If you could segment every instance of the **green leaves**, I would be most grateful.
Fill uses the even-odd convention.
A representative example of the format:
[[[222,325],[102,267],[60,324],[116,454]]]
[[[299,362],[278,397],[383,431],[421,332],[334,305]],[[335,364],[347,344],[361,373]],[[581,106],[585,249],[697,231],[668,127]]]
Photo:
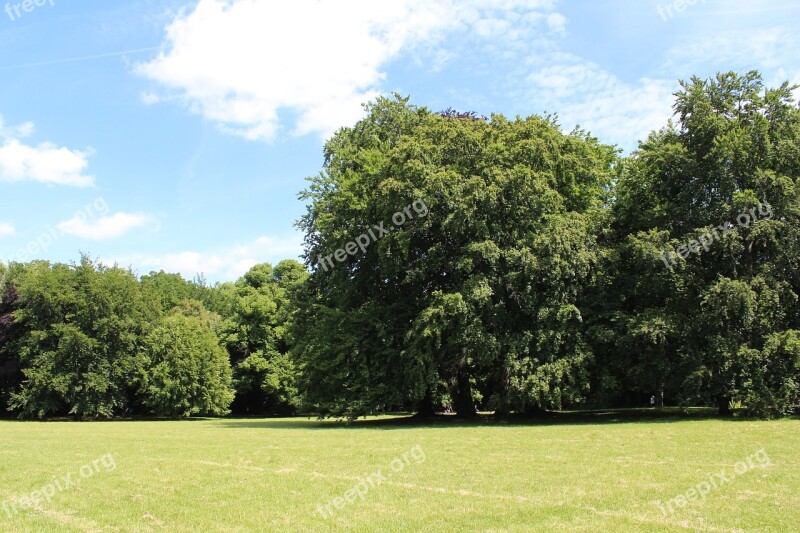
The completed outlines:
[[[238,395],[234,408],[237,412],[253,414],[292,413],[299,405],[299,394],[296,384],[296,368],[288,353],[290,343],[289,324],[296,311],[293,301],[307,278],[307,271],[296,261],[283,261],[274,268],[268,263],[257,265],[250,269],[236,285],[232,309],[225,326],[225,340],[233,367],[233,379]]]
[[[165,318],[145,339],[143,351],[147,358],[148,366],[143,385],[143,404],[155,414],[163,416],[226,415],[234,396],[227,352],[219,345],[218,336],[198,317],[174,314]]]
[[[762,378],[758,387],[749,369],[773,334],[798,327],[800,283],[798,276],[798,207],[800,114],[787,83],[776,89],[765,89],[757,71],[740,75],[728,71],[708,80],[695,78],[683,83],[674,107],[680,123],[650,135],[626,163],[613,208],[615,219],[607,268],[610,278],[601,299],[616,304],[605,309],[598,305],[598,331],[618,330],[620,342],[613,348],[604,343],[603,360],[618,376],[624,388],[664,392],[668,401],[688,403],[716,399],[724,413],[731,398],[747,398],[746,405],[765,414],[774,403]],[[717,231],[720,238],[671,265],[660,265],[655,256]],[[644,323],[668,325],[649,349],[641,334]],[[619,327],[619,319],[626,316],[627,329]]]
[[[85,256],[76,266],[38,262],[0,267],[0,397],[24,416],[73,415],[80,417],[111,416],[132,408],[172,416],[227,412],[230,405],[237,414],[291,413],[300,408],[331,416],[355,417],[388,409],[432,411],[433,402],[451,401],[463,417],[474,413],[475,400],[504,412],[593,404],[640,405],[654,395],[668,403],[717,403],[724,414],[734,399],[759,416],[786,415],[799,409],[796,338],[800,322],[800,113],[788,84],[766,89],[758,72],[730,73],[682,82],[675,103],[676,121],[649,135],[628,159],[578,128],[566,135],[553,117],[506,118],[453,112],[433,113],[397,95],[367,104],[365,119],[339,131],[325,144],[323,170],[300,195],[308,210],[296,224],[305,234],[307,268],[295,261],[256,265],[240,281],[212,286],[159,271],[137,280],[129,271],[97,265]],[[323,269],[319,258],[337,257]]]
[[[129,271],[95,265],[84,256],[79,264],[72,266],[35,262],[22,269],[14,284],[18,293],[16,317],[20,363],[24,377],[20,389],[11,395],[10,407],[25,415],[39,417],[56,414],[69,414],[80,418],[112,416],[121,412],[127,404],[127,396],[143,371],[143,361],[138,353],[140,338],[146,331],[153,314],[144,301],[138,282]]]
[[[299,225],[305,231],[314,302],[308,302],[298,353],[312,406],[324,413],[363,414],[380,405],[414,405],[427,398],[450,397],[465,415],[474,411],[473,395],[502,404],[510,393],[507,375],[516,358],[535,357],[537,364],[525,366],[523,380],[546,361],[563,361],[554,376],[578,375],[574,367],[584,365],[590,352],[581,341],[582,322],[577,302],[596,262],[597,246],[591,230],[598,230],[603,218],[593,213],[606,205],[617,162],[615,151],[578,130],[565,136],[551,119],[536,117],[512,120],[496,115],[487,120],[437,114],[409,105],[406,99],[378,99],[369,109],[369,116],[352,128],[343,129],[328,143],[326,171],[300,197],[312,201]],[[328,271],[315,268],[316,258],[328,254],[372,224],[389,220],[392,214],[419,197],[430,208],[427,217],[409,222],[360,254]],[[524,408],[544,400],[537,392],[518,392]],[[547,396],[547,406],[581,388],[569,384],[570,391]],[[556,327],[557,334],[538,344],[548,327]],[[555,377],[550,386],[560,391],[561,380]],[[375,136],[392,142],[375,143]]]

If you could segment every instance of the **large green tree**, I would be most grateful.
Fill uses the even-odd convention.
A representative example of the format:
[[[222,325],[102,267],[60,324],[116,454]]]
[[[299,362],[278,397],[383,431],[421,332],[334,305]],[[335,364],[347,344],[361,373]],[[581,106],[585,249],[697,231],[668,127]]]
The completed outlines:
[[[617,172],[615,150],[579,130],[563,135],[552,116],[510,120],[497,114],[488,120],[471,114],[432,113],[397,97],[380,99],[368,107],[368,116],[352,128],[344,128],[325,145],[325,170],[301,196],[309,202],[308,213],[298,224],[306,232],[307,261],[313,272],[308,286],[311,294],[298,321],[298,355],[309,405],[326,414],[362,414],[391,406],[413,406],[425,412],[432,402],[448,394],[461,416],[474,415],[475,392],[496,409],[525,411],[556,407],[579,400],[586,391],[585,369],[592,355],[584,339],[580,294],[591,277],[597,254],[595,237],[604,223],[603,208],[609,200],[609,187]],[[366,244],[355,249],[352,241]]]
[[[14,318],[18,329],[14,345],[18,352],[24,378],[19,389],[11,395],[11,408],[26,416],[44,416],[58,414],[68,414],[81,418],[119,414],[130,404],[135,394],[144,366],[139,350],[140,339],[156,315],[143,299],[139,283],[130,271],[97,265],[84,255],[77,265],[51,264],[41,261],[28,264],[14,279],[16,294]]]
[[[754,368],[763,367],[776,350],[774,342],[800,326],[800,226],[800,114],[788,83],[773,89],[765,88],[758,73],[739,74],[728,72],[707,80],[696,78],[681,83],[674,108],[678,122],[650,135],[626,163],[626,171],[616,190],[614,231],[607,241],[611,249],[605,271],[609,281],[596,299],[594,339],[603,357],[601,369],[612,384],[644,391],[664,392],[679,403],[716,403],[721,413],[728,413],[731,401],[743,401],[764,415],[764,403],[753,399],[763,396],[765,379],[754,381]]]

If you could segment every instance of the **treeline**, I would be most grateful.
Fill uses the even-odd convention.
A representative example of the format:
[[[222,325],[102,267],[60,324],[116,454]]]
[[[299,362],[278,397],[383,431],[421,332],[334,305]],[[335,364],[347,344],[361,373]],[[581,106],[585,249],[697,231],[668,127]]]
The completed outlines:
[[[300,195],[308,210],[297,225],[305,231],[305,266],[293,261],[255,267],[237,282],[212,286],[159,272],[142,277],[83,258],[78,265],[11,264],[0,308],[0,403],[21,416],[113,416],[127,413],[169,416],[311,412],[324,416],[356,416],[398,409],[432,414],[438,405],[451,403],[460,416],[473,416],[476,409],[533,415],[551,409],[659,405],[717,406],[722,415],[737,407],[759,417],[788,416],[800,407],[800,113],[789,83],[766,89],[758,72],[683,81],[674,101],[675,120],[651,135],[627,158],[581,129],[562,134],[555,116],[508,119],[452,111],[434,113],[399,97],[377,99],[357,125],[341,129],[325,146],[325,168]]]
[[[254,414],[290,414],[299,406],[294,367],[288,355],[288,329],[293,291],[304,283],[308,273],[298,261],[283,261],[273,268],[268,263],[256,266],[237,282],[209,286],[202,278],[189,282],[175,274],[152,273],[139,279],[129,270],[97,264],[85,256],[76,265],[52,264],[42,261],[13,265],[0,279],[5,278],[0,307],[0,403],[23,418],[70,415],[79,418],[145,415],[178,417],[196,415]]]

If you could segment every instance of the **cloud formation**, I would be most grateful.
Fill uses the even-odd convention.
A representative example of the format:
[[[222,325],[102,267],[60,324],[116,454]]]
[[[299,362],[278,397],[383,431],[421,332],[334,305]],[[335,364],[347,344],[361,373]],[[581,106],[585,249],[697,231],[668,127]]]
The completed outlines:
[[[460,34],[475,34],[486,40],[502,37],[519,43],[523,33],[518,25],[538,24],[552,32],[563,32],[565,18],[555,13],[544,16],[555,4],[549,0],[398,0],[391,2],[356,0],[345,2],[306,0],[287,2],[200,0],[196,9],[175,19],[166,30],[165,52],[149,62],[138,65],[137,71],[167,89],[161,98],[182,100],[191,110],[220,125],[223,130],[252,140],[273,138],[282,126],[281,112],[288,111],[296,116],[291,133],[301,135],[313,132],[328,135],[343,125],[351,124],[362,115],[362,105],[384,92],[385,66],[403,52],[426,48],[426,55],[434,56],[440,67],[450,54],[433,54],[430,49],[458,30]],[[160,97],[148,90],[142,98],[151,105]]]
[[[156,256],[146,256],[140,255],[115,259],[116,263],[125,266],[130,266],[142,273],[163,270],[169,273],[178,273],[187,278],[191,278],[198,274],[202,274],[211,280],[226,281],[238,279],[256,264],[267,262],[276,263],[284,259],[299,258],[302,252],[301,238],[298,234],[283,238],[264,236],[260,237],[249,243],[216,250],[204,251],[190,250]]]
[[[90,220],[79,214],[68,220],[62,222],[57,225],[62,234],[70,235],[90,240],[100,241],[113,239],[122,235],[133,229],[145,226],[152,221],[152,217],[148,215],[139,213],[134,214],[119,212],[109,216],[105,216]]]
[[[94,177],[84,173],[88,166],[88,159],[92,152],[90,148],[85,151],[74,150],[48,142],[33,145],[24,143],[21,139],[29,136],[33,133],[34,125],[28,122],[18,126],[5,126],[0,116],[0,175],[0,181],[15,182],[32,181],[54,185],[63,185],[81,187],[88,187],[94,185]]]
[[[4,222],[0,222],[0,238],[8,237],[16,233],[14,226],[8,223]]]
[[[565,56],[557,63],[535,69],[526,77],[522,97],[551,112],[557,112],[561,123],[569,129],[577,124],[605,142],[615,141],[628,147],[634,147],[638,139],[644,139],[650,131],[665,125],[672,112],[673,91],[677,88],[677,82],[644,78],[633,84],[626,83],[597,65],[572,56]]]

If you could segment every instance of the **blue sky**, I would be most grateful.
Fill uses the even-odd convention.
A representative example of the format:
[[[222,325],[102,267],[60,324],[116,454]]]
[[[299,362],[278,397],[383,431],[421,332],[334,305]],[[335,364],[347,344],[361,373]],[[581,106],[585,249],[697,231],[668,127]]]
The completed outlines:
[[[452,107],[484,114],[526,115],[556,112],[565,131],[579,125],[629,153],[649,131],[666,125],[678,79],[710,76],[721,70],[760,70],[770,86],[788,80],[800,84],[800,4],[795,0],[728,1],[718,0],[456,0],[332,1],[202,0],[198,1],[20,0],[4,4],[0,1],[0,251],[2,261],[41,259],[66,262],[76,260],[82,251],[105,262],[133,267],[139,274],[161,269],[191,277],[200,272],[215,282],[235,279],[256,263],[300,256],[303,239],[292,224],[305,210],[296,195],[321,168],[323,140],[339,127],[352,124],[362,116],[361,103],[394,91],[412,96],[412,102],[436,110]]]

